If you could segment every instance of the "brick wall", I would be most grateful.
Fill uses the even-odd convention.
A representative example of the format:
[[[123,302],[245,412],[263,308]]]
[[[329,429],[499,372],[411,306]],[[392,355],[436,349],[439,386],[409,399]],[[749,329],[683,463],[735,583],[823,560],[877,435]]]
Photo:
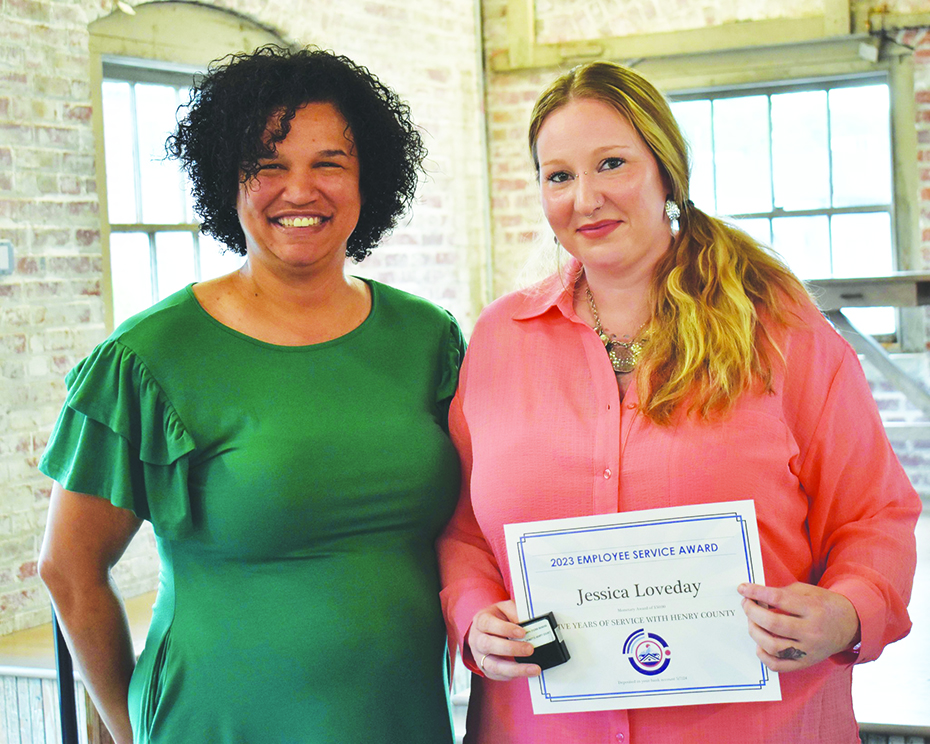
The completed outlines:
[[[0,635],[48,619],[47,599],[35,575],[35,558],[47,507],[48,483],[34,468],[63,399],[62,375],[106,335],[101,288],[102,267],[88,73],[88,24],[111,10],[111,0],[6,0],[0,7],[0,237],[12,240],[17,254],[15,274],[0,278]],[[450,308],[469,328],[486,296],[497,296],[519,285],[529,258],[544,269],[554,265],[550,233],[543,221],[525,139],[529,111],[539,91],[559,73],[556,69],[481,75],[474,5],[466,0],[379,1],[353,0],[335,4],[319,0],[224,0],[207,4],[237,12],[294,39],[334,49],[368,66],[409,100],[430,150],[429,172],[410,220],[357,271],[427,296]],[[916,48],[921,232],[924,263],[930,268],[930,33],[913,31],[902,34],[899,40]],[[128,595],[152,587],[155,562],[151,533],[144,530],[118,569],[118,580]],[[506,47],[506,0],[481,0],[485,61],[489,62]],[[910,474],[930,492],[930,441],[898,444]],[[876,381],[876,392],[886,416],[901,415],[907,405]],[[484,286],[486,245],[492,247],[493,286]],[[544,14],[560,11],[557,3],[540,4]],[[490,236],[484,232],[485,210],[490,209]],[[481,148],[487,108],[487,153]]]
[[[537,96],[562,70],[552,69],[487,73],[487,90],[491,225],[494,263],[493,292],[497,296],[513,289],[532,276],[551,271],[558,259],[553,247],[551,233],[540,210],[537,184],[527,146],[526,133],[531,110]],[[915,48],[915,90],[920,185],[919,189],[921,250],[923,269],[930,269],[930,29],[900,32],[896,40]],[[926,498],[930,497],[930,440],[894,441],[893,445],[918,491]],[[923,419],[922,414],[912,406],[874,370],[867,365],[866,369],[882,414],[886,420],[912,423]],[[484,44],[488,65],[507,48],[507,0],[484,0]],[[597,37],[597,9],[605,3],[588,3],[588,16],[576,19],[574,38],[563,24],[560,39]],[[536,5],[539,22],[564,10],[566,3],[547,2]],[[926,360],[908,357],[903,364],[930,382]],[[671,21],[657,19],[653,31],[666,30],[664,24]],[[903,12],[907,8],[896,5],[896,9]]]
[[[0,5],[0,237],[13,241],[16,259],[14,274],[0,278],[0,635],[49,620],[48,599],[36,575],[36,558],[48,503],[49,483],[35,468],[64,397],[63,374],[105,337],[101,254],[89,80],[88,24],[113,10],[111,0],[7,0]],[[334,49],[367,66],[408,100],[430,150],[429,177],[422,185],[412,216],[358,271],[428,297],[448,307],[468,327],[474,321],[481,271],[471,258],[486,241],[481,199],[484,179],[478,38],[472,2],[345,0],[228,0],[209,4],[231,10],[279,32],[283,37]],[[151,532],[144,529],[114,573],[127,597],[153,588],[157,565]]]
[[[532,106],[539,92],[564,70],[551,68],[542,70],[488,73],[486,87],[490,168],[490,197],[495,276],[493,289],[495,296],[511,289],[528,258],[540,249],[547,253],[551,235],[539,209],[537,189],[526,143],[526,131]],[[924,267],[930,268],[930,29],[902,31],[895,41],[914,47],[919,171],[920,231]],[[483,0],[485,55],[489,66],[496,57],[504,55],[507,47],[507,0]],[[588,2],[589,11],[576,17],[574,26],[560,25],[559,40],[594,38],[603,34],[597,19],[607,4],[603,2]],[[571,3],[548,1],[536,4],[538,26],[558,17]],[[741,11],[749,17],[773,17],[772,6],[791,10],[793,0],[765,4],[765,13],[752,11],[753,3],[744,4]],[[926,2],[896,2],[893,7],[900,12],[926,10]],[[651,32],[665,31],[674,22],[658,13],[652,24]],[[713,18],[709,17],[708,25],[713,25]],[[720,1],[717,6],[729,5]]]
[[[896,41],[914,48],[915,69],[914,73],[917,141],[918,179],[918,211],[920,250],[920,264],[918,270],[930,270],[930,29],[907,30],[897,35]],[[895,449],[914,486],[926,500],[930,494],[930,436],[926,440],[894,442]],[[919,412],[883,380],[870,375],[874,395],[885,420],[907,422],[923,420]],[[927,363],[928,355],[924,354],[918,359],[909,360],[915,374],[925,381],[930,379]],[[925,312],[926,338],[930,339],[930,312]],[[916,3],[906,4],[918,10]]]
[[[930,30],[922,29],[903,32],[898,39],[901,43],[915,48],[915,86],[916,122],[918,147],[919,211],[919,224],[922,262],[925,267],[930,267]]]
[[[553,238],[541,212],[535,175],[527,146],[527,128],[532,107],[538,95],[560,72],[555,69],[509,72],[496,72],[491,69],[495,58],[504,54],[507,47],[507,0],[483,0],[483,30],[486,64],[487,131],[489,158],[491,229],[491,242],[493,253],[493,296],[499,296],[519,286],[528,264],[555,265],[555,256],[550,259]]]

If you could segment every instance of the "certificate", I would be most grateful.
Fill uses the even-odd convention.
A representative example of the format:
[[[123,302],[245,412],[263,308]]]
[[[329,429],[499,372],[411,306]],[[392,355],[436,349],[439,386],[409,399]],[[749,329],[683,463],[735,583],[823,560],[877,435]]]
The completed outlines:
[[[754,503],[749,500],[504,525],[515,598],[521,621],[553,611],[571,659],[528,680],[535,714],[737,702],[781,700],[778,674],[769,671],[755,655],[755,643],[749,636],[737,586],[743,582],[764,583]]]

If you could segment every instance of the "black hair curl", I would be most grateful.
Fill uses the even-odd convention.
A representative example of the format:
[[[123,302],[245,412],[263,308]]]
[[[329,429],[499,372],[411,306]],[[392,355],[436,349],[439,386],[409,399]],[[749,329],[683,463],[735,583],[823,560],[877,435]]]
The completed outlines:
[[[359,263],[395,225],[412,203],[426,150],[418,130],[411,121],[409,106],[370,72],[344,56],[316,48],[292,50],[269,44],[250,53],[233,54],[212,63],[204,76],[195,83],[185,115],[165,145],[169,155],[180,160],[191,181],[196,210],[202,219],[202,232],[213,236],[237,253],[245,256],[247,244],[235,209],[239,185],[256,176],[259,160],[274,155],[275,145],[287,136],[294,113],[306,103],[333,103],[349,125],[360,163],[360,190],[363,200],[359,222],[347,242],[347,256]],[[282,113],[272,137],[265,137],[270,118]]]

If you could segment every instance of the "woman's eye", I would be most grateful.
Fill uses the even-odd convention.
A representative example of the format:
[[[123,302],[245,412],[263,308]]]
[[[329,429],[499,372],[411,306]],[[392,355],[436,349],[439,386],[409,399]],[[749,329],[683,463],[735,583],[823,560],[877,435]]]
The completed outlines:
[[[260,163],[258,167],[258,171],[262,171],[275,170],[281,169],[283,167],[278,163],[271,162],[269,163]]]
[[[565,182],[569,180],[570,178],[569,174],[563,171],[559,171],[551,174],[546,177],[546,180],[551,183],[560,184]]]
[[[602,163],[600,168],[602,171],[607,170],[612,170],[620,167],[625,162],[622,158],[616,157],[612,157],[610,158],[606,158]]]

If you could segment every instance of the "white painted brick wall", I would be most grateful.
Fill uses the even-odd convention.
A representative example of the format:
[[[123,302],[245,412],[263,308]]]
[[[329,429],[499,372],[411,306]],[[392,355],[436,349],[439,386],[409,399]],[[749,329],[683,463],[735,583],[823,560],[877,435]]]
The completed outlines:
[[[6,0],[0,6],[0,236],[15,243],[16,273],[0,279],[0,635],[48,620],[48,602],[35,574],[35,559],[47,508],[48,482],[34,469],[64,397],[63,374],[105,336],[101,279],[102,265],[91,115],[87,24],[112,10],[112,0]],[[375,0],[224,0],[210,4],[246,15],[288,37],[334,49],[366,65],[408,99],[430,149],[429,178],[422,185],[412,217],[358,271],[427,296],[447,306],[469,328],[486,290],[482,283],[486,242],[494,246],[493,297],[512,288],[530,253],[548,242],[525,140],[529,112],[537,94],[559,72],[555,70],[480,75],[477,45],[482,37],[486,61],[506,48],[506,0],[481,0],[484,26],[479,37],[472,0],[430,0],[379,2]],[[930,268],[930,39],[925,32],[907,32],[900,41],[916,47],[918,125],[924,263]],[[152,588],[155,566],[151,533],[144,530],[117,570],[118,580],[128,594]],[[899,451],[917,487],[930,494],[930,441],[899,444]],[[910,415],[894,397],[876,389],[886,416]],[[480,145],[486,107],[488,126],[487,161]],[[491,207],[491,236],[484,232],[486,200]],[[490,178],[490,195],[483,192],[485,177]],[[909,5],[901,0],[895,7],[904,13]]]
[[[49,483],[35,468],[64,398],[63,375],[105,337],[101,253],[89,72],[88,24],[114,9],[111,0],[8,0],[0,5],[0,237],[13,241],[16,259],[15,274],[0,278],[0,635],[49,621],[48,599],[36,575],[36,558],[47,510]],[[419,0],[415,3],[366,0],[226,0],[209,4],[237,12],[279,32],[283,37],[332,49],[365,65],[408,100],[430,150],[429,177],[422,183],[412,215],[358,271],[425,296],[447,307],[469,328],[476,314],[472,276],[480,275],[470,257],[486,242],[480,197],[484,175],[478,43],[475,8],[471,0]],[[144,528],[114,573],[127,597],[153,588],[158,567],[151,531]]]

